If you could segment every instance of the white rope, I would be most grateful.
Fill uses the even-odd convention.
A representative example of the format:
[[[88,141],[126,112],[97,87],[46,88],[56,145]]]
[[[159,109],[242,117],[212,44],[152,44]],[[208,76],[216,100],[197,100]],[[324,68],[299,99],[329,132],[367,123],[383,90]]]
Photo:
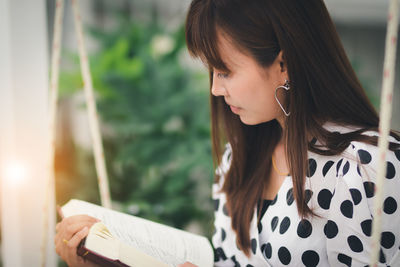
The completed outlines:
[[[392,100],[395,75],[395,71],[396,51],[397,45],[399,6],[399,0],[391,0],[389,8],[387,32],[385,54],[381,100],[379,132],[378,149],[379,147],[379,158],[377,170],[377,176],[374,205],[374,215],[372,231],[372,241],[371,266],[377,266],[380,251],[381,225],[381,221],[383,201],[384,181],[386,173],[386,154],[388,147],[388,141],[390,126],[392,107]]]
[[[49,205],[51,193],[54,198],[54,179],[55,175],[54,170],[55,140],[57,103],[60,59],[63,14],[64,4],[64,0],[57,0],[56,5],[54,25],[52,50],[50,86],[50,93],[48,109],[48,128],[49,138],[47,154],[47,168],[45,195],[45,199],[43,205],[44,220],[43,221],[43,231],[41,249],[41,266],[45,267],[46,261],[49,226]]]
[[[111,201],[108,182],[103,149],[101,138],[95,101],[94,101],[92,81],[87,54],[86,52],[84,40],[79,6],[76,0],[71,0],[73,9],[75,26],[78,44],[80,61],[81,63],[81,70],[83,78],[86,98],[86,102],[88,110],[90,131],[92,138],[95,162],[102,206],[107,208],[111,208]]]
[[[51,66],[50,89],[49,114],[48,129],[49,135],[47,169],[45,196],[43,208],[44,215],[42,240],[41,249],[41,266],[45,266],[46,262],[47,248],[47,243],[49,228],[49,205],[51,193],[54,195],[54,180],[55,175],[54,170],[55,140],[57,103],[58,96],[59,74],[61,47],[62,25],[64,0],[57,0],[55,14]],[[87,55],[84,44],[83,32],[81,22],[81,18],[79,12],[79,7],[75,0],[72,0],[74,15],[75,27],[77,36],[81,68],[83,78],[89,117],[89,124],[92,136],[95,162],[100,192],[101,202],[104,207],[111,208],[111,202],[108,183],[108,179],[105,165],[105,161],[98,121],[98,117],[94,100],[92,82]]]

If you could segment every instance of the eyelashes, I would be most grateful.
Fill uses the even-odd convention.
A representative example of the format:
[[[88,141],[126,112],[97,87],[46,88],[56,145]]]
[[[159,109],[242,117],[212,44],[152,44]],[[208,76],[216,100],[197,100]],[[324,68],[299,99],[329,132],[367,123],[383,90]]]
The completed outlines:
[[[215,75],[214,77],[221,79],[225,79],[230,77],[232,76],[232,72],[231,71],[226,69],[227,70],[219,70],[215,68],[210,72],[212,72],[214,76]]]
[[[227,73],[217,73],[217,77],[220,78],[228,78],[229,76],[229,74]]]

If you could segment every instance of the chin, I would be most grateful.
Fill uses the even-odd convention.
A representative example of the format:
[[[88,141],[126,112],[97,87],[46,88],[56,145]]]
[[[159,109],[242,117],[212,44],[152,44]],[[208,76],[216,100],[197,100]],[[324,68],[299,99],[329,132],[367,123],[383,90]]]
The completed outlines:
[[[257,125],[265,122],[267,121],[261,120],[257,120],[253,119],[245,118],[241,116],[240,115],[240,119],[242,123],[250,126],[253,125]]]

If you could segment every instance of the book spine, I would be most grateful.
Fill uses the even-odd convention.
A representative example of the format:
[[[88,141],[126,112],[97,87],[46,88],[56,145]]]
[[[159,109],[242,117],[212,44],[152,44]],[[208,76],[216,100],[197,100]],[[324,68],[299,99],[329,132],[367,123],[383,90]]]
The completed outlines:
[[[85,240],[86,239],[82,240],[78,247],[77,252],[78,255],[82,257],[86,260],[93,262],[103,267],[130,267],[130,266],[123,263],[118,260],[114,260],[107,258],[88,249],[84,246],[84,242]]]

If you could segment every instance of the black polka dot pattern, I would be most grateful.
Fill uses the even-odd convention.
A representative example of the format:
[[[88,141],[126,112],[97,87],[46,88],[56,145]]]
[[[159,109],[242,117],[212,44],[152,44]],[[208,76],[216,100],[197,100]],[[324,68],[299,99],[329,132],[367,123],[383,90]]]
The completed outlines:
[[[227,216],[229,216],[228,209],[225,203],[223,206],[223,213]]]
[[[308,150],[306,176],[303,194],[304,200],[303,205],[307,205],[317,216],[299,216],[297,209],[298,202],[294,198],[296,188],[293,179],[285,179],[273,200],[269,200],[269,206],[264,206],[266,200],[260,199],[251,218],[249,244],[247,251],[251,254],[248,259],[237,246],[238,236],[232,228],[232,212],[227,212],[226,197],[218,197],[222,192],[213,187],[213,192],[219,192],[213,197],[216,220],[215,231],[212,237],[215,249],[215,258],[227,266],[264,266],[263,260],[267,266],[368,266],[372,228],[372,216],[376,178],[376,164],[378,160],[378,150],[376,146],[357,141],[351,141],[343,154],[333,155],[320,155]],[[381,237],[379,262],[387,264],[392,261],[392,256],[400,250],[400,233],[398,229],[400,222],[398,207],[400,199],[400,149],[397,155],[389,151],[386,155],[385,192],[384,190],[382,216],[383,220]],[[221,168],[224,172],[230,168]],[[255,196],[249,194],[249,199]],[[219,187],[224,184],[219,182]]]
[[[357,172],[360,177],[362,176],[361,173],[360,169],[360,165],[357,164]]]
[[[338,260],[339,262],[344,264],[349,267],[351,267],[352,262],[352,258],[344,254],[340,253],[339,252],[337,259],[338,257]]]
[[[281,234],[283,234],[289,229],[290,225],[290,221],[289,217],[284,217],[282,221],[281,222],[279,232]]]
[[[334,165],[334,161],[333,161],[329,160],[331,161],[326,162],[323,168],[323,176],[325,177],[328,172],[333,165]]]
[[[280,247],[278,250],[278,255],[280,262],[284,265],[288,265],[291,261],[291,255],[289,251],[286,247]]]
[[[353,205],[351,201],[349,200],[344,200],[340,206],[341,213],[346,217],[351,219],[353,216]]]
[[[234,263],[234,267],[240,267],[241,266],[239,262],[237,260],[235,255],[231,257],[231,259]]]
[[[256,255],[257,245],[257,240],[253,238],[251,241],[251,249],[254,255],[255,253]]]
[[[394,152],[396,157],[398,160],[399,162],[400,160],[400,150],[397,150]]]
[[[311,190],[307,189],[305,191],[305,203],[308,203],[312,197],[313,196],[313,192]]]
[[[311,222],[306,219],[302,219],[299,223],[297,229],[297,235],[301,238],[306,238],[310,236],[312,232],[312,227]]]
[[[361,201],[362,197],[361,193],[358,189],[354,188],[350,189],[350,191],[354,205],[358,205]]]
[[[220,200],[218,199],[214,199],[214,210],[217,211],[219,207]]]
[[[347,160],[343,168],[343,172],[342,175],[346,175],[349,170],[350,166],[350,164]]]
[[[265,245],[264,243],[264,256],[268,259],[270,259],[272,256],[272,247],[270,243],[266,243]]]
[[[380,249],[380,253],[379,260],[380,263],[386,263],[386,258],[384,252],[383,253],[382,249]]]
[[[343,167],[343,175],[346,175],[350,168],[350,164],[347,160]]]
[[[317,266],[320,260],[318,253],[312,250],[306,250],[302,255],[301,260],[302,258],[302,263],[307,267],[313,267]]]
[[[293,192],[293,188],[289,189],[287,193],[286,198],[287,203],[289,206],[293,204],[294,200]]]
[[[375,192],[375,184],[372,182],[365,182],[363,183],[364,187],[364,188],[367,198],[370,198],[374,196]]]
[[[369,152],[365,150],[361,149],[357,151],[360,159],[360,162],[363,164],[367,164],[371,162],[372,158]]]
[[[257,226],[258,230],[259,235],[262,231],[263,227],[261,222],[258,222]]]
[[[384,201],[384,205],[383,210],[386,214],[393,214],[397,209],[397,203],[395,199],[391,197],[387,197]]]
[[[337,162],[336,169],[336,177],[338,177],[340,167],[343,161],[343,159],[341,159]]]
[[[325,234],[328,239],[331,239],[337,236],[338,232],[338,228],[337,224],[333,221],[332,220],[328,220],[326,224],[325,223],[324,232]]]
[[[387,162],[386,178],[389,179],[393,179],[395,177],[396,173],[396,171],[394,166],[391,162]]]
[[[276,231],[275,230],[278,224],[279,219],[276,215],[271,221],[271,227],[272,231]]]
[[[220,260],[226,260],[227,258],[224,251],[221,247],[214,249],[214,261],[216,262]]]
[[[222,227],[221,230],[221,239],[223,242],[226,238],[226,233],[224,229]]]
[[[361,223],[362,232],[367,236],[371,236],[372,226],[372,221],[371,219],[367,219],[362,222]]]
[[[332,193],[327,189],[322,189],[318,194],[317,200],[319,205],[322,209],[328,210],[329,209],[332,197]]]
[[[315,172],[317,167],[317,163],[315,159],[311,158],[309,159],[308,160],[308,166],[306,175],[307,177],[311,177],[313,176]]]
[[[395,242],[395,235],[391,232],[382,232],[381,237],[381,244],[384,248],[388,249],[392,248]]]
[[[347,238],[347,240],[348,244],[351,250],[358,253],[363,251],[363,246],[361,241],[357,236],[353,235],[352,235]]]

